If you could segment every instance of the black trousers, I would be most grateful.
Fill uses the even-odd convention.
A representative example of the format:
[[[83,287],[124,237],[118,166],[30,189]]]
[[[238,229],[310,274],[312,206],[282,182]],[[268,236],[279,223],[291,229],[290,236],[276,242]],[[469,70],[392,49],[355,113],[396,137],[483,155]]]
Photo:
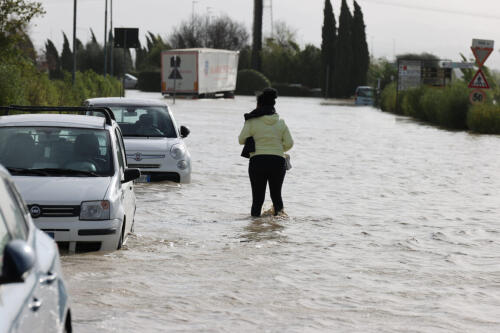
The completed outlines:
[[[270,193],[274,208],[276,214],[283,209],[283,203],[281,193],[282,186],[286,171],[284,158],[276,155],[257,155],[250,158],[249,169],[249,174],[252,190],[252,201],[251,216],[260,216],[263,203],[264,203],[267,184],[269,182]]]

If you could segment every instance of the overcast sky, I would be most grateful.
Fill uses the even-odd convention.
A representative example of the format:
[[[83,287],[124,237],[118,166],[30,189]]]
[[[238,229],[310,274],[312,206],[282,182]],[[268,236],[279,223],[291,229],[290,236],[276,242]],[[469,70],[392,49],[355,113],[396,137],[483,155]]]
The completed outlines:
[[[357,0],[364,13],[369,50],[376,57],[385,57],[392,60],[395,55],[408,52],[430,52],[440,57],[458,61],[460,52],[471,57],[470,45],[473,38],[496,40],[495,51],[485,64],[500,71],[500,53],[497,49],[500,45],[500,0]],[[167,37],[175,26],[191,17],[193,12],[200,15],[208,14],[214,16],[226,14],[245,25],[250,33],[253,19],[253,0],[113,0],[113,27],[138,27],[142,38],[147,31]],[[273,21],[283,21],[296,32],[298,42],[302,45],[310,43],[320,47],[324,0],[265,0],[264,29],[269,32],[271,24],[271,1]],[[35,19],[30,32],[36,47],[40,50],[49,37],[54,43],[60,52],[62,48],[62,30],[72,39],[73,13],[73,0],[37,0],[42,3],[47,13],[41,18]],[[85,43],[90,39],[89,28],[93,29],[98,39],[102,43],[104,36],[104,18],[105,0],[78,0],[77,37]],[[340,0],[331,0],[337,20],[340,10]],[[348,0],[348,3],[352,10],[352,0]]]

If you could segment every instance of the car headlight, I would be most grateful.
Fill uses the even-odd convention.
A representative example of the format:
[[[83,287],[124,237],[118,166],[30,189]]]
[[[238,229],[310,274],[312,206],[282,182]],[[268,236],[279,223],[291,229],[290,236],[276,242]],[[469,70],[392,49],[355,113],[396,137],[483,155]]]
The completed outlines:
[[[105,201],[87,201],[81,203],[80,214],[80,220],[110,220],[110,206],[109,201],[103,200]]]
[[[173,145],[170,151],[170,154],[174,159],[179,160],[183,158],[186,152],[186,150],[183,144],[177,144]]]

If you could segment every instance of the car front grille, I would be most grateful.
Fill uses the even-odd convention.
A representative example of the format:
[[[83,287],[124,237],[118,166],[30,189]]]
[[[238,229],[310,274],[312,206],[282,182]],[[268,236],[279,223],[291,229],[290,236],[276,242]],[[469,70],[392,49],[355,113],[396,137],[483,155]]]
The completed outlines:
[[[160,166],[160,164],[128,164],[128,167],[131,168],[135,168],[150,169],[159,168]]]
[[[38,205],[34,204],[32,205],[28,205],[29,210],[33,218],[44,217],[75,217],[80,215],[80,205],[75,206],[47,205]],[[37,206],[40,208],[40,212],[37,216],[33,212],[33,207]]]

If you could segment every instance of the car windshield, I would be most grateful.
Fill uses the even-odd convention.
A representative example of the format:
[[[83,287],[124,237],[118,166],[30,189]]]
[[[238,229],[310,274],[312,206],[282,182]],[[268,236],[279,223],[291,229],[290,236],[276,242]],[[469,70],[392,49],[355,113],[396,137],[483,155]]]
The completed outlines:
[[[49,127],[0,127],[0,162],[14,175],[45,176],[110,176],[114,174],[109,134],[106,130],[92,129]]]
[[[177,137],[177,134],[171,118],[166,107],[157,106],[159,107],[129,106],[114,106],[109,108],[111,108],[120,127],[125,137],[129,136],[140,137],[164,137],[173,138]]]
[[[362,88],[358,89],[358,96],[361,97],[373,97],[374,95],[374,90],[370,88]]]

